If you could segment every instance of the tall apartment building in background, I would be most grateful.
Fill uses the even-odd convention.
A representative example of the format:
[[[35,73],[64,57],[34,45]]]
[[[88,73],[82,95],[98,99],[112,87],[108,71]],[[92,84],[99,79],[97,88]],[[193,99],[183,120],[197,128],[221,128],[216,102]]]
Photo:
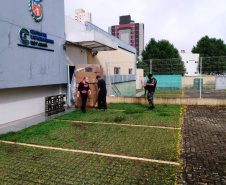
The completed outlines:
[[[131,16],[129,15],[125,15],[127,16],[120,16],[119,19],[119,25],[110,26],[108,29],[108,32],[121,40],[132,46],[136,48],[137,52],[137,55],[141,56],[140,55],[144,48],[144,24],[142,23],[135,23],[135,21],[131,20]]]
[[[75,14],[74,14],[67,16],[83,24],[85,24],[86,20],[87,21],[91,23],[92,23],[92,17],[91,13],[86,12],[82,9],[75,9]]]

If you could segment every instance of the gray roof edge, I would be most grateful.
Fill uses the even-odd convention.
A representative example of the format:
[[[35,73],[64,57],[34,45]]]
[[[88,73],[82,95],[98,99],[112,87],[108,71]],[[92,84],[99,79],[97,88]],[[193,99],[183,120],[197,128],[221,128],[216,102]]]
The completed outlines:
[[[98,27],[93,24],[89,22],[85,22],[86,30],[94,30],[100,33],[113,40],[118,42],[118,46],[135,54],[136,54],[136,48],[126,43],[112,35]]]

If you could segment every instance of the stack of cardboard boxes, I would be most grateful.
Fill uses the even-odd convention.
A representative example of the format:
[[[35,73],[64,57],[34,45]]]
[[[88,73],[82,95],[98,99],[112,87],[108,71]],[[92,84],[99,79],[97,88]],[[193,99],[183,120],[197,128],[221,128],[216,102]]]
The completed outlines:
[[[103,68],[98,64],[83,64],[79,65],[76,65],[75,67],[76,71],[78,69],[82,69],[75,73],[76,81],[76,94],[77,96],[78,88],[78,84],[82,81],[84,77],[88,77],[90,90],[91,91],[91,95],[89,95],[87,100],[86,107],[94,107],[97,101],[97,82],[96,76],[99,75],[102,77],[103,77]],[[79,97],[80,98],[76,97],[76,108],[81,108],[82,103],[81,96]]]

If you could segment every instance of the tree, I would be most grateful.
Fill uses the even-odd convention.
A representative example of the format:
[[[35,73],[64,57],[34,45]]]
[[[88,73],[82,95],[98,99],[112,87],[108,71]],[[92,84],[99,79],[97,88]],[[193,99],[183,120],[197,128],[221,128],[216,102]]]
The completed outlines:
[[[211,73],[215,73],[219,74],[225,72],[226,70],[226,46],[223,41],[224,40],[213,38],[209,38],[208,36],[204,36],[206,37],[203,37],[198,41],[196,46],[193,46],[192,53],[199,53],[201,58],[202,57],[203,57],[202,64],[202,73],[211,74]]]
[[[196,46],[193,46],[192,51],[192,53],[199,53],[200,55],[200,57],[206,57],[221,56],[225,56],[226,54],[226,46],[223,41],[224,40],[213,38],[209,38],[208,36],[204,36],[206,37],[203,37],[198,41]]]
[[[144,77],[145,76],[149,74],[149,67],[145,62],[139,61],[138,60],[137,67],[137,68],[142,69],[143,69],[144,73]]]
[[[169,41],[165,40],[161,40],[157,42],[153,37],[146,46],[142,53],[142,59],[147,65],[149,69],[150,65],[150,60],[152,60],[152,73],[155,74],[179,74],[184,75],[186,70],[178,51]]]

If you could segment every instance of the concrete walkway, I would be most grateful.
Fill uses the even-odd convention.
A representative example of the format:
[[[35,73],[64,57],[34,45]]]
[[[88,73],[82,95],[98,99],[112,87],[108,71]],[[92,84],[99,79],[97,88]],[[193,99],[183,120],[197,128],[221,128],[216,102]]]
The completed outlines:
[[[183,172],[183,184],[214,185],[226,185],[226,107],[222,107],[198,106],[188,106],[187,109],[182,129],[182,135],[183,139],[182,148]]]
[[[76,109],[73,107],[71,108],[66,108],[65,112],[57,113],[59,114],[54,114],[50,116],[46,116],[45,113],[37,115],[27,118],[19,120],[12,122],[6,124],[0,125],[0,134],[1,134],[13,131],[15,132],[39,123],[44,122],[48,120],[54,119],[56,117],[64,114],[70,112],[74,111]]]

